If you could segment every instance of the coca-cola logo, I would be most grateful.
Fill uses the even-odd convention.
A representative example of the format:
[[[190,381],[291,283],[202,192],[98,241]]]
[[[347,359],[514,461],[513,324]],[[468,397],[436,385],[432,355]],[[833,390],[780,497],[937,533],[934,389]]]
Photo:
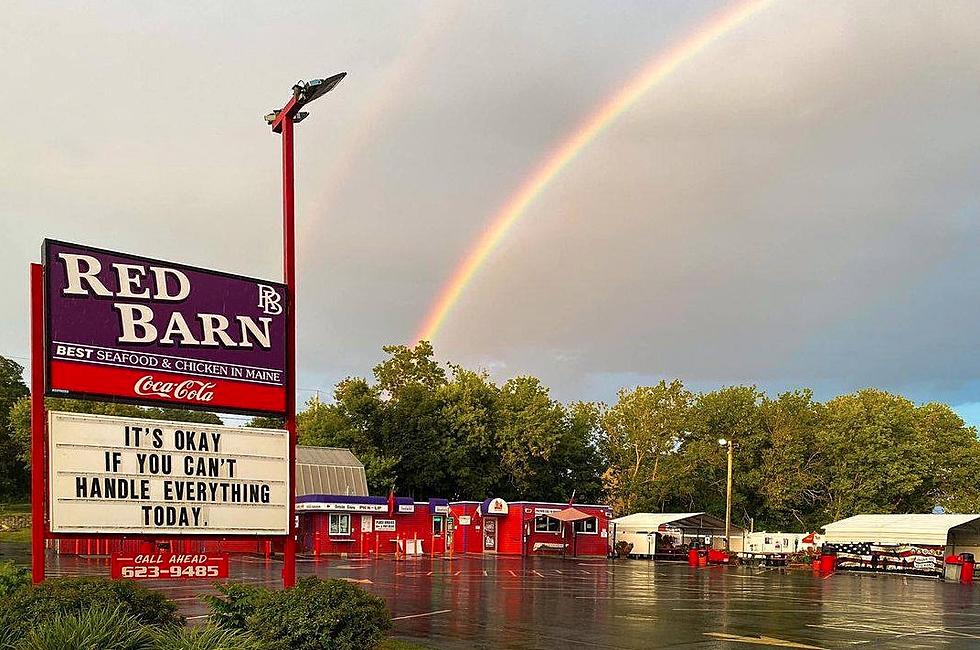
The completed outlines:
[[[217,384],[210,382],[206,382],[198,380],[187,380],[179,382],[155,381],[152,375],[146,375],[137,380],[134,386],[134,392],[139,395],[146,396],[154,396],[189,401],[211,402],[214,396],[213,390]]]

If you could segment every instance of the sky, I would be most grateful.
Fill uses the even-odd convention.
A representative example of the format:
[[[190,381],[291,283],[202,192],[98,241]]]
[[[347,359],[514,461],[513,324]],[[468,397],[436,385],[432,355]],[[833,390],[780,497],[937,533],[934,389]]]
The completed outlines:
[[[677,377],[698,391],[746,382],[772,392],[811,386],[819,400],[872,385],[921,401],[947,401],[972,424],[980,424],[980,260],[980,4],[975,2],[775,1],[683,64],[610,125],[534,201],[469,284],[433,341],[439,359],[487,369],[499,381],[522,373],[539,376],[559,400],[614,400],[617,389]],[[348,71],[343,84],[310,107],[311,116],[297,128],[298,336],[300,401],[319,389],[325,399],[340,378],[370,373],[388,343],[410,343],[447,280],[497,211],[556,146],[654,57],[683,40],[732,3],[696,0],[610,3],[565,0],[536,2],[5,3],[0,32],[0,99],[6,124],[0,132],[0,353],[28,364],[28,270],[45,236],[271,279],[281,279],[280,144],[261,117],[284,103],[295,80]]]

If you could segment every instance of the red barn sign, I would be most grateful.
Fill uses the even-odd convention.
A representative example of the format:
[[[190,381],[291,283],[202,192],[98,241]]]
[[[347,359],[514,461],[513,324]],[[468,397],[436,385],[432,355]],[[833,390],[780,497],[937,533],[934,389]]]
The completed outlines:
[[[44,247],[45,267],[47,389],[47,395],[145,403],[150,402],[224,412],[283,414],[286,406],[286,290],[282,284],[46,239]]]

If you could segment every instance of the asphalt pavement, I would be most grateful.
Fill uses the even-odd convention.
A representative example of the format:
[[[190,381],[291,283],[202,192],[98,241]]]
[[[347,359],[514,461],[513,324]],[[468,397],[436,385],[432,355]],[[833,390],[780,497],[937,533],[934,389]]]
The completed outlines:
[[[436,648],[538,648],[568,650],[578,648],[742,648],[761,647],[804,648],[980,648],[980,586],[949,584],[926,578],[840,573],[828,577],[770,569],[714,567],[692,568],[684,564],[628,560],[487,557],[472,556],[449,559],[369,560],[301,557],[298,573],[352,580],[385,598],[393,614],[396,636]],[[206,612],[199,595],[213,591],[207,582],[147,582],[147,586],[162,590],[179,604],[192,622],[205,620]],[[280,584],[281,561],[239,556],[231,562],[231,579],[272,586]],[[48,555],[48,575],[108,575],[108,559]],[[29,563],[29,551],[26,545],[0,543],[0,558]]]

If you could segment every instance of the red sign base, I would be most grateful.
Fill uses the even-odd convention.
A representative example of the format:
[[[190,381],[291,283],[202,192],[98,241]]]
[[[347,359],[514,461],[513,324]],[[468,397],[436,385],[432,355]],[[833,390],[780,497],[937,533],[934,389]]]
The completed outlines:
[[[229,574],[229,557],[227,553],[210,554],[200,553],[175,553],[167,551],[143,554],[117,553],[111,555],[111,578],[116,579],[204,579],[227,578]]]

